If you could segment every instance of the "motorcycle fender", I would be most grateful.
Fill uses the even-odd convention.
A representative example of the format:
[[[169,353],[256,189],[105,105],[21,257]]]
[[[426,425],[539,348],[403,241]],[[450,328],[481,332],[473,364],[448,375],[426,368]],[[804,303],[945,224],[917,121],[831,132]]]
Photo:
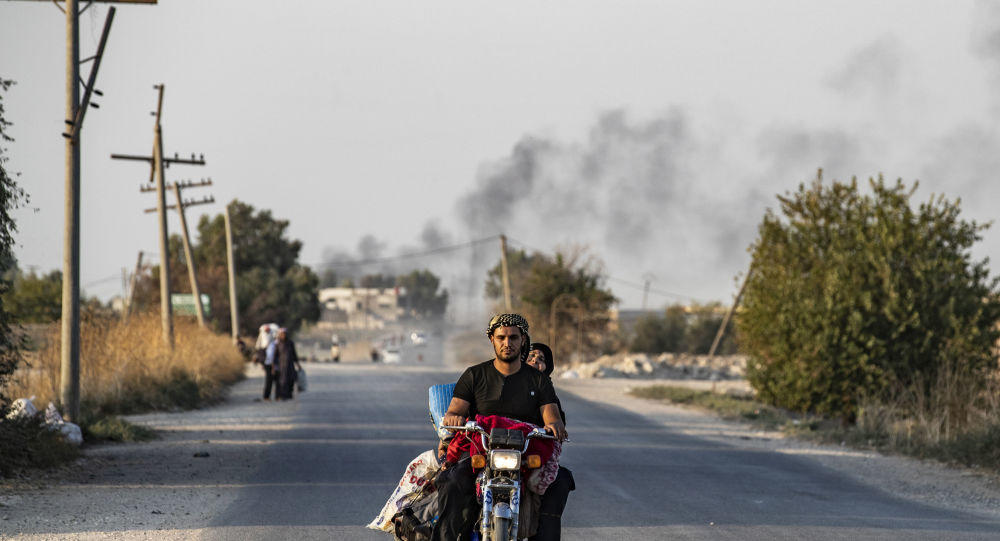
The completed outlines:
[[[499,503],[494,507],[493,512],[494,515],[500,518],[507,519],[512,519],[512,512],[510,507],[505,503]]]

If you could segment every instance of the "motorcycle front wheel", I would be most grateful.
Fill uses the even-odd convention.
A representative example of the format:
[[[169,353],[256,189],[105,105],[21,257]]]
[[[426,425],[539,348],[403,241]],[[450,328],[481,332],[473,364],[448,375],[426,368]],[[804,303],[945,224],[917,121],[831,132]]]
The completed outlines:
[[[510,531],[511,519],[499,517],[500,516],[492,516],[492,525],[493,535],[491,541],[514,541]]]

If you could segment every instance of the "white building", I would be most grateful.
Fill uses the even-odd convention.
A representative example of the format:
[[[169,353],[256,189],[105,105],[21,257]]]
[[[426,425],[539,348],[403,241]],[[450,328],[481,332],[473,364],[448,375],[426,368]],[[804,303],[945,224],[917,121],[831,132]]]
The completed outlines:
[[[406,293],[402,288],[359,288],[335,287],[319,289],[318,296],[322,311],[320,319],[320,323],[333,328],[348,329],[380,329],[385,327],[386,323],[397,321],[405,312],[399,305],[399,298]]]

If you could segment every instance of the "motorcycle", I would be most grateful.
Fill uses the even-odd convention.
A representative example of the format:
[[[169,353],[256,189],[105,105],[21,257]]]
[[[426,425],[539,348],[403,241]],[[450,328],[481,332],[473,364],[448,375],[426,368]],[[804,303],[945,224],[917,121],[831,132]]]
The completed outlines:
[[[518,520],[520,511],[522,484],[522,470],[541,467],[540,455],[527,454],[530,441],[534,439],[557,439],[543,429],[537,428],[526,434],[522,431],[494,428],[488,432],[474,421],[469,421],[463,426],[442,426],[441,428],[465,433],[470,436],[476,435],[480,437],[485,454],[473,454],[470,459],[475,470],[481,470],[477,482],[482,499],[482,509],[477,533],[479,541],[514,541],[518,539]]]

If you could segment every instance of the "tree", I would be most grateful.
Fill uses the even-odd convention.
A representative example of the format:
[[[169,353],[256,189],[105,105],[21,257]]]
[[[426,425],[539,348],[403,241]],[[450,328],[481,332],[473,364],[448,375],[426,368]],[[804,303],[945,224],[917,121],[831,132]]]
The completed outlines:
[[[396,283],[405,290],[404,303],[414,316],[419,318],[436,317],[442,317],[447,307],[448,299],[448,293],[446,289],[439,292],[440,281],[438,277],[428,270],[414,270],[408,274],[399,276]]]
[[[618,301],[611,292],[604,287],[605,276],[600,261],[586,256],[585,250],[577,249],[568,253],[558,252],[552,257],[537,253],[529,255],[522,251],[508,253],[508,269],[511,279],[512,301],[515,310],[523,313],[531,322],[533,339],[543,338],[561,345],[564,352],[605,350],[611,347],[607,331],[611,306]],[[500,262],[487,273],[486,296],[498,303],[502,295]]]
[[[933,380],[940,370],[957,369],[974,375],[995,366],[994,349],[1000,312],[996,279],[988,279],[987,261],[973,261],[969,251],[987,226],[960,219],[959,204],[937,196],[913,209],[909,202],[914,191],[899,181],[890,186],[880,177],[869,182],[871,195],[861,194],[856,182],[825,184],[819,179],[779,198],[781,215],[768,211],[760,225],[758,238],[752,246],[752,265],[738,322],[741,345],[749,356],[748,379],[761,399],[791,409],[854,418],[860,396],[885,398],[893,389]]]
[[[359,287],[364,288],[383,289],[396,287],[397,283],[397,277],[390,275],[379,274],[371,274],[362,276],[360,280]]]
[[[696,305],[689,307],[678,305],[669,306],[662,317],[655,314],[645,315],[638,319],[629,349],[634,352],[658,353],[663,352],[701,354],[708,354],[723,317],[719,312],[720,303],[712,303],[707,305]],[[716,353],[726,355],[736,352],[735,342],[730,338],[731,333],[727,332]]]
[[[16,173],[11,176],[5,168],[9,159],[6,154],[7,150],[3,145],[14,140],[6,133],[11,124],[5,117],[4,93],[13,85],[13,81],[0,78],[0,419],[5,414],[9,404],[9,398],[4,393],[6,384],[22,360],[21,352],[24,344],[21,334],[15,332],[17,326],[12,317],[5,302],[5,298],[12,287],[12,275],[17,266],[13,251],[14,237],[17,227],[11,212],[27,200],[27,196],[15,181]]]
[[[47,274],[39,276],[33,272],[27,275],[18,272],[10,290],[5,293],[3,302],[13,319],[20,323],[49,323],[59,320],[61,316],[62,284],[62,276],[60,271],[54,270]]]
[[[703,355],[708,353],[724,317],[721,304],[716,302],[711,304],[693,306],[689,318],[684,341],[684,350],[689,353]],[[715,353],[722,355],[727,355],[735,353],[737,349],[731,330],[733,324],[731,320]]]
[[[519,288],[526,282],[532,266],[535,261],[543,256],[537,253],[529,255],[525,250],[509,250],[507,254],[509,279],[513,289]],[[502,266],[499,261],[494,267],[488,270],[485,289],[487,299],[503,300]],[[512,300],[514,311],[520,309],[518,295],[512,290]]]
[[[679,305],[673,305],[666,309],[663,317],[653,314],[642,315],[636,322],[634,336],[629,347],[630,351],[637,352],[652,353],[671,352],[678,353],[684,351],[688,323],[684,307]]]
[[[257,210],[251,205],[235,200],[229,205],[232,231],[238,307],[241,315],[242,334],[255,334],[258,324],[276,322],[295,331],[303,322],[316,321],[320,313],[317,291],[319,280],[315,273],[297,262],[302,245],[301,241],[285,238],[289,221],[274,218],[269,210]],[[210,297],[212,309],[209,319],[213,327],[227,333],[231,329],[224,215],[220,214],[212,216],[201,216],[198,225],[198,240],[192,246],[201,292]],[[191,291],[180,236],[172,235],[168,247],[172,261],[170,281],[172,292]],[[159,303],[158,266],[143,277],[137,289],[138,305],[150,307]]]

